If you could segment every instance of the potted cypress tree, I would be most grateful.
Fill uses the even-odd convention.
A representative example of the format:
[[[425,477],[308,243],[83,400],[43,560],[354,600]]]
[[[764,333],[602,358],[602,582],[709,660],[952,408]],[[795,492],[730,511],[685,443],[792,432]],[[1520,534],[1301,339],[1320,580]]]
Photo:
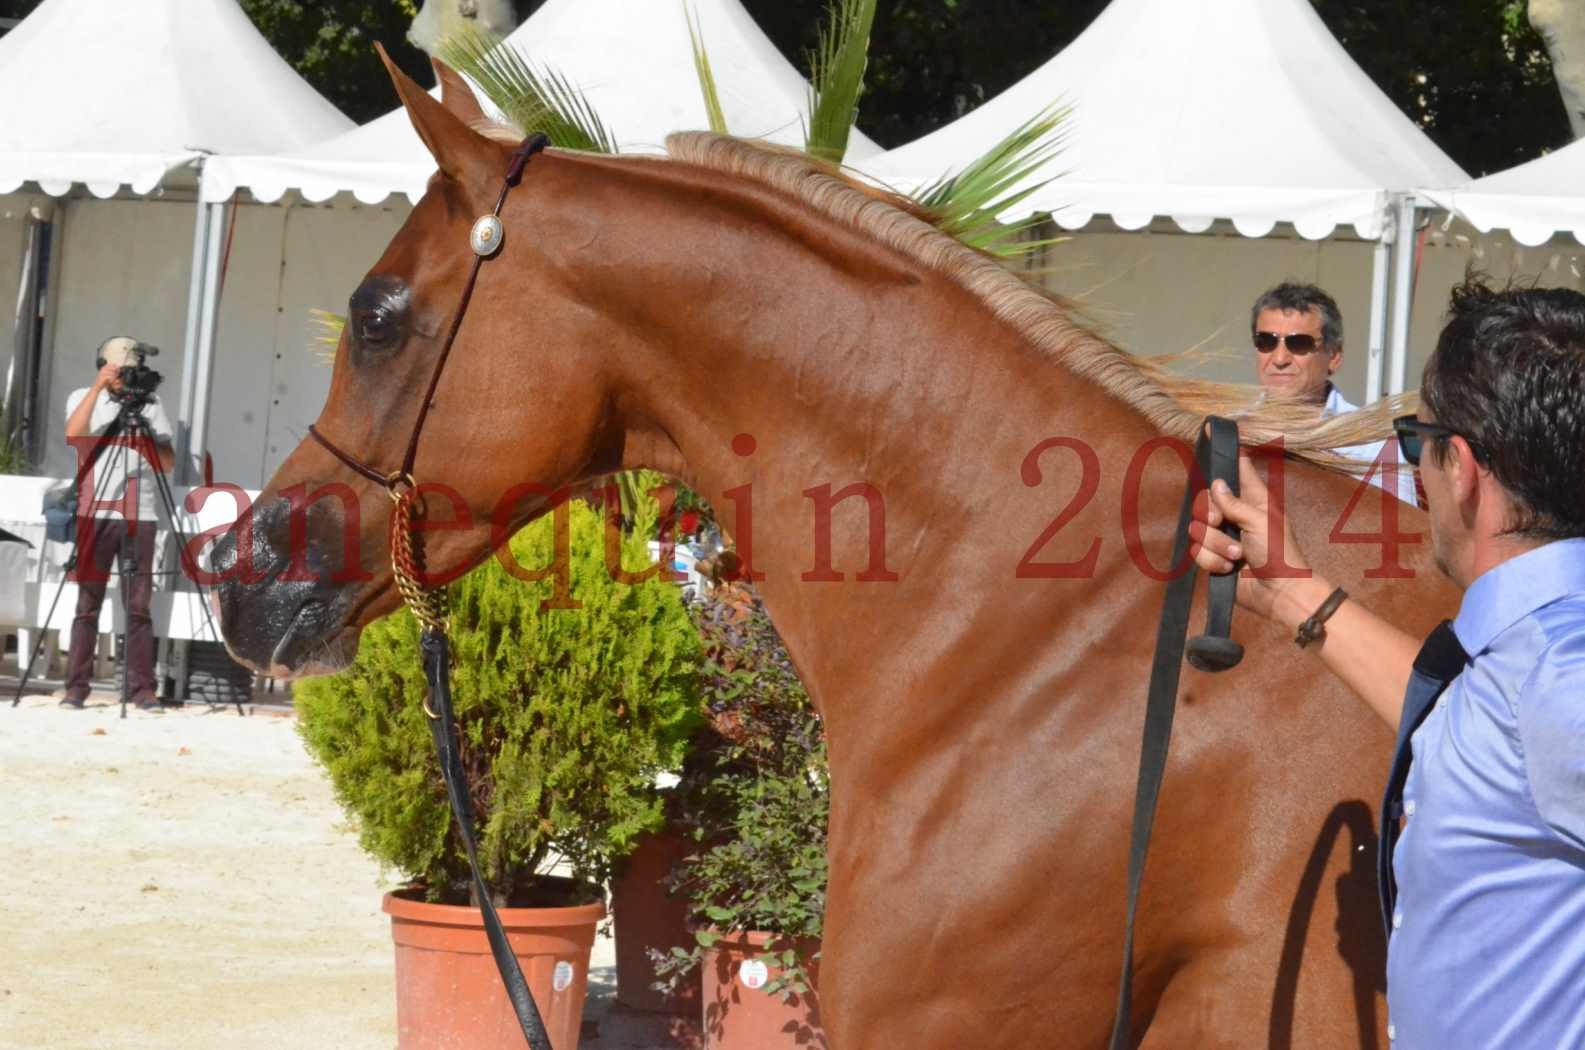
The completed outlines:
[[[826,838],[829,810],[829,785],[822,725],[764,608],[750,590],[737,585],[723,585],[688,606],[705,645],[700,687],[710,725],[701,738],[712,741],[692,756],[676,802],[676,821],[696,845],[673,872],[672,885],[686,897],[695,922],[694,944],[654,955],[656,975],[672,985],[699,970],[705,1046],[719,1050],[825,1046],[815,989],[827,878]]]
[[[700,718],[696,681],[699,641],[676,586],[662,579],[631,585],[616,581],[605,563],[606,516],[575,500],[557,512],[570,516],[570,589],[578,610],[540,610],[552,583],[519,581],[493,559],[450,586],[453,689],[468,788],[478,823],[481,866],[557,1050],[576,1048],[594,932],[604,912],[601,884],[639,835],[663,823],[656,774],[678,768]],[[368,627],[354,665],[335,677],[305,682],[295,690],[300,730],[313,756],[324,766],[366,849],[381,862],[406,874],[411,884],[385,897],[397,947],[399,1047],[517,1047],[522,1042],[484,937],[462,843],[453,825],[422,705],[425,695],[414,619],[402,613]],[[551,564],[555,540],[549,516],[521,531],[510,543],[510,554],[526,567]],[[628,571],[644,566],[655,510],[643,508],[619,546]]]

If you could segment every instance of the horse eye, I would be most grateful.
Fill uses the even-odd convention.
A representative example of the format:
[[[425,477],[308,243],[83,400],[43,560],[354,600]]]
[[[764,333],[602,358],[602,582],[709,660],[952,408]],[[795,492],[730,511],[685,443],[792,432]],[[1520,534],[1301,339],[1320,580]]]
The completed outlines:
[[[353,294],[349,302],[350,328],[353,343],[362,349],[378,351],[395,350],[404,340],[410,294],[405,285],[397,279],[382,275],[369,277]]]
[[[358,340],[361,345],[374,349],[382,348],[393,342],[398,327],[389,311],[381,307],[359,314],[357,331]]]

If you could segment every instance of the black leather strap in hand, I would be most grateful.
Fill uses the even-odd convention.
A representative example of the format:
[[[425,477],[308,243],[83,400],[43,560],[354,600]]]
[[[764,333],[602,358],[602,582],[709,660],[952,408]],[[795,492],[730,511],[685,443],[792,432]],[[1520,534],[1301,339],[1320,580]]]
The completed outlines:
[[[1197,473],[1189,479],[1181,506],[1171,564],[1176,575],[1169,583],[1161,613],[1149,684],[1129,855],[1125,939],[1118,1001],[1109,1047],[1114,1050],[1130,1048],[1134,932],[1143,873],[1167,759],[1181,668],[1187,646],[1191,665],[1205,671],[1221,671],[1236,665],[1242,657],[1242,648],[1228,637],[1236,595],[1237,573],[1210,577],[1206,634],[1185,642],[1198,567],[1190,556],[1188,530],[1196,497],[1214,480],[1222,480],[1238,494],[1238,428],[1232,421],[1213,416],[1208,418],[1195,445]]]
[[[458,745],[449,684],[449,645],[446,635],[425,629],[420,642],[433,716],[428,719],[454,817],[466,850],[488,940],[500,975],[530,1050],[553,1050],[546,1029],[515,955],[511,948],[478,865],[473,814]]]

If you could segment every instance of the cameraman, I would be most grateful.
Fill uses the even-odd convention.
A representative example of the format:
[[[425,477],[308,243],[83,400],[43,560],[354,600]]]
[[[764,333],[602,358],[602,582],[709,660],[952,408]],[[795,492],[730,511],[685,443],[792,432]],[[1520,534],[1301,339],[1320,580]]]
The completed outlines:
[[[78,454],[78,511],[92,516],[78,528],[78,601],[71,633],[65,694],[59,706],[81,709],[90,691],[90,675],[100,613],[113,557],[119,559],[127,624],[126,672],[129,697],[140,710],[159,712],[155,683],[153,627],[150,613],[156,528],[155,495],[157,483],[147,466],[168,473],[174,462],[171,425],[152,388],[159,376],[143,367],[146,357],[158,351],[127,337],[114,337],[102,344],[97,353],[98,372],[92,385],[72,392],[66,403],[65,437]],[[154,439],[154,448],[133,438],[123,412],[140,415]],[[93,456],[92,478],[83,470]],[[142,380],[129,388],[125,379]],[[117,433],[106,437],[113,425]]]

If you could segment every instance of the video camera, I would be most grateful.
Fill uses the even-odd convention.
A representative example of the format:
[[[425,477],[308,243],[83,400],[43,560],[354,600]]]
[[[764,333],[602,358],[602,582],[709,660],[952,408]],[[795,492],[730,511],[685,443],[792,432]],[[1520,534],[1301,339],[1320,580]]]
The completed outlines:
[[[163,375],[146,364],[146,359],[159,353],[157,347],[125,337],[114,337],[101,345],[96,361],[96,366],[102,368],[107,364],[120,364],[118,376],[120,388],[111,390],[111,397],[125,406],[136,408],[148,403],[163,380]]]

